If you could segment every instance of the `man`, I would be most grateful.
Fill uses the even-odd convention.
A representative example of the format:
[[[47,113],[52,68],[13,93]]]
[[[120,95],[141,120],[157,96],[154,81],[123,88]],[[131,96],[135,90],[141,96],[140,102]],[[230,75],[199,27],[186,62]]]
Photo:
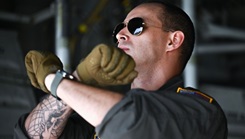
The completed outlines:
[[[55,74],[51,72],[42,75],[40,71],[34,74],[39,80],[42,76],[42,79],[32,84],[47,92],[51,92],[53,96],[46,98],[28,115],[22,117],[17,125],[14,133],[20,137],[41,138],[91,138],[95,137],[103,139],[160,139],[164,138],[175,139],[222,139],[227,138],[227,125],[225,116],[222,110],[213,98],[195,89],[183,88],[183,83],[180,77],[183,70],[191,55],[194,45],[194,27],[189,17],[180,9],[174,6],[161,2],[147,2],[136,7],[128,14],[123,23],[117,25],[113,33],[113,36],[118,48],[122,50],[134,60],[135,65],[128,61],[128,66],[122,70],[117,69],[112,72],[105,66],[91,74],[89,69],[94,69],[94,65],[98,64],[98,59],[103,58],[107,55],[111,55],[110,48],[102,46],[92,52],[77,68],[73,75],[81,82],[74,81],[72,75],[59,79],[60,71]],[[124,94],[102,89],[94,86],[122,84],[131,82],[131,90]],[[47,62],[36,62],[39,66],[33,66],[33,69],[37,67],[49,71],[44,67],[51,67]],[[48,68],[57,70],[61,68],[58,60],[53,60],[54,67]],[[100,65],[110,65],[111,60],[105,60],[110,62],[101,62]],[[73,110],[80,115],[74,116]],[[49,59],[44,54],[44,59]],[[95,131],[98,136],[93,136]],[[113,55],[111,59],[117,59]],[[126,64],[116,64],[120,66]],[[111,51],[117,51],[115,48]]]

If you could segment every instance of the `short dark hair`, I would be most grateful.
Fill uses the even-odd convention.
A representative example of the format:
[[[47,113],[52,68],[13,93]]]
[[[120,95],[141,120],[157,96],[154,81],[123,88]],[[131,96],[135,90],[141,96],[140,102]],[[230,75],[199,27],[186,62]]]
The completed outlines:
[[[162,22],[163,26],[163,30],[172,31],[176,31],[178,30],[183,32],[185,36],[181,49],[181,51],[180,58],[183,70],[185,67],[192,54],[194,48],[195,38],[195,31],[193,23],[188,15],[180,8],[172,4],[166,3],[168,2],[158,1],[148,1],[150,2],[145,2],[148,3],[159,4],[161,9],[162,9],[162,13],[159,14],[158,17]]]

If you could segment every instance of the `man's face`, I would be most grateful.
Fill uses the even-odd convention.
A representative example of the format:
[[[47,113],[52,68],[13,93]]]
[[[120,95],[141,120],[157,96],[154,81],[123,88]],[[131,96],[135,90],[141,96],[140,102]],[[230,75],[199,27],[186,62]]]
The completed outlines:
[[[159,11],[159,7],[154,6],[154,5],[145,4],[137,7],[130,12],[125,19],[124,22],[127,26],[127,24],[132,18],[138,17],[142,18],[145,24],[144,27],[143,32],[139,35],[135,35],[131,34],[127,28],[128,27],[125,27],[121,30],[120,30],[116,36],[118,40],[118,47],[123,50],[135,60],[136,64],[136,69],[141,67],[144,66],[149,66],[159,61],[164,58],[165,49],[168,44],[168,32],[163,31],[162,29],[162,25],[161,21],[157,18],[157,14]]]

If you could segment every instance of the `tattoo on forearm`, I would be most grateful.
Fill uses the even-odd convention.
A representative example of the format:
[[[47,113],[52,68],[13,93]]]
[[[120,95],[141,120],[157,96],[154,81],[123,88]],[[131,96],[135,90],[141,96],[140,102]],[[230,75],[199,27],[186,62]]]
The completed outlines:
[[[60,101],[59,101],[51,96],[45,98],[32,112],[30,116],[30,122],[29,126],[27,130],[28,133],[31,138],[46,138],[44,139],[58,138],[59,136],[62,132],[65,126],[68,117],[70,116],[71,110],[64,102]]]

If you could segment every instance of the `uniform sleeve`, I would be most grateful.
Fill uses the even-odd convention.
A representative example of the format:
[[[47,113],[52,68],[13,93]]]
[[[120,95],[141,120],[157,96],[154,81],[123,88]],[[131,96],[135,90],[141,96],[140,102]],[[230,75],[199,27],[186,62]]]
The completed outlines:
[[[135,139],[139,138],[142,139],[142,137],[140,134],[144,133],[146,129],[144,125],[150,126],[148,125],[153,125],[155,124],[153,120],[155,119],[148,118],[146,116],[146,112],[144,115],[144,109],[142,105],[137,105],[137,102],[131,99],[133,98],[129,97],[125,97],[122,101],[113,108],[111,110],[106,116],[102,123],[96,129],[96,131],[101,139],[106,139],[104,138],[113,139]],[[152,135],[151,137],[148,136],[144,138],[152,138]]]
[[[14,128],[14,139],[29,139],[29,138],[25,129],[24,124],[26,117],[27,119],[28,114],[25,114],[21,116],[16,124]]]
[[[87,122],[81,117],[76,113],[74,113],[69,119],[63,132],[59,138],[60,139],[92,139],[95,133],[94,127]],[[17,124],[15,125],[14,130],[14,139],[29,139],[29,138],[24,126],[26,118],[27,118],[28,114],[23,114],[19,119]]]
[[[134,93],[129,93],[129,95],[127,96],[120,102],[110,110],[106,116],[101,124],[97,127],[96,126],[96,131],[98,134],[100,138],[105,139],[103,138],[128,139],[137,139],[135,138],[145,139],[154,138],[154,134],[151,133],[159,131],[158,129],[158,125],[157,121],[154,116],[153,117],[149,110],[148,112],[147,100],[143,98],[145,98],[144,94]]]
[[[96,131],[101,139],[134,139],[138,138],[143,139],[176,138],[181,139],[192,138],[205,139],[210,138],[221,139],[225,139],[227,135],[226,119],[223,113],[219,108],[214,105],[198,99],[192,97],[180,95],[176,93],[169,93],[167,92],[163,95],[159,95],[159,93],[154,93],[142,91],[137,91],[131,92],[120,102],[111,109],[107,114],[100,125],[96,127]]]

